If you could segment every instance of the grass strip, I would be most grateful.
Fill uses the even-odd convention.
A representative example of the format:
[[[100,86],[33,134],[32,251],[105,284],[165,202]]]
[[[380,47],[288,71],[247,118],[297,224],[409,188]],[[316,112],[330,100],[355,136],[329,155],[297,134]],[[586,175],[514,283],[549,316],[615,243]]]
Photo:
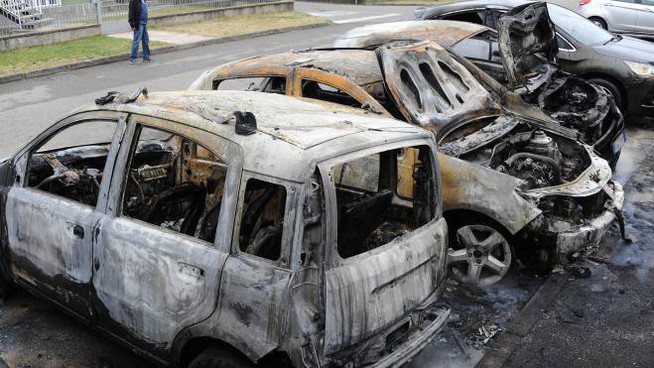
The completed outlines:
[[[14,74],[50,68],[93,59],[124,54],[126,58],[131,46],[131,40],[113,38],[106,36],[93,36],[86,38],[53,44],[0,52],[0,75]],[[151,50],[169,45],[162,42],[150,41]]]
[[[291,11],[291,12],[272,13],[249,15],[221,17],[206,21],[168,26],[156,26],[151,28],[161,31],[186,33],[219,38],[232,37],[252,33],[264,32],[282,28],[303,26],[310,25],[327,24],[330,22],[323,18],[311,16],[306,14]]]

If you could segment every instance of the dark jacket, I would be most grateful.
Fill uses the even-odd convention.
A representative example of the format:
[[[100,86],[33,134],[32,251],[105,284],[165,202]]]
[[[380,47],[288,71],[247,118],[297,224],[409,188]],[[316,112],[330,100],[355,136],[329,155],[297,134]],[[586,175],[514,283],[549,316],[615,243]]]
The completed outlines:
[[[130,0],[129,3],[128,21],[131,27],[134,28],[138,29],[140,21],[141,9],[141,0]]]

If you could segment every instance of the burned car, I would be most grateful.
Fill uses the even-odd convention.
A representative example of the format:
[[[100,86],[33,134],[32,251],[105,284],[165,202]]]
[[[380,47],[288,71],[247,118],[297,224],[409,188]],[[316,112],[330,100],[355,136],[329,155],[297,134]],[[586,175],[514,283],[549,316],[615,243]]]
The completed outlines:
[[[450,261],[461,278],[482,285],[500,281],[516,258],[549,264],[566,260],[566,255],[589,245],[597,244],[618,214],[624,200],[620,184],[610,181],[611,170],[607,162],[595,154],[593,148],[577,142],[577,131],[562,126],[540,112],[541,119],[526,116],[538,116],[538,109],[523,104],[522,110],[537,110],[528,114],[518,115],[502,107],[465,67],[451,57],[449,52],[432,42],[386,44],[375,51],[359,49],[311,50],[248,58],[205,71],[190,87],[194,89],[215,89],[246,88],[340,103],[383,115],[396,117],[430,130],[437,138],[442,179],[444,214],[450,229]],[[403,177],[411,178],[411,172],[405,172]]]
[[[457,55],[467,58],[488,75],[470,70],[487,89],[498,91],[506,108],[516,110],[510,99],[505,99],[509,93],[515,93],[529,104],[537,106],[562,125],[579,131],[583,142],[593,146],[614,168],[626,139],[624,131],[624,119],[610,92],[605,88],[570,74],[558,68],[556,57],[558,49],[555,32],[544,3],[535,3],[513,9],[511,13],[499,18],[499,34],[495,30],[476,24],[453,21],[412,21],[372,25],[353,29],[337,40],[333,46],[341,48],[362,48],[373,49],[388,42],[399,39],[431,40],[451,50]]]
[[[60,120],[0,166],[2,222],[1,270],[5,278],[44,298],[162,365],[197,367],[218,366],[252,367],[255,362],[278,366],[396,366],[410,359],[436,336],[450,313],[438,300],[446,264],[447,225],[442,216],[439,171],[433,136],[424,130],[399,121],[330,104],[254,92],[185,92],[112,94]],[[398,172],[409,168],[414,174],[411,182],[400,182]]]

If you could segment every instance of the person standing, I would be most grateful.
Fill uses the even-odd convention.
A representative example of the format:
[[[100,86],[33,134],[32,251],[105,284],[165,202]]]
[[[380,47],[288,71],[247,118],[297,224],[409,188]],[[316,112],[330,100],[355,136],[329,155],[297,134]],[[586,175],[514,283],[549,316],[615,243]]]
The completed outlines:
[[[149,37],[147,29],[148,11],[146,0],[129,0],[129,10],[128,21],[134,34],[133,35],[133,40],[129,60],[129,64],[134,64],[138,52],[139,44],[142,43],[143,58],[143,62],[147,63],[151,61],[150,56],[149,41]]]

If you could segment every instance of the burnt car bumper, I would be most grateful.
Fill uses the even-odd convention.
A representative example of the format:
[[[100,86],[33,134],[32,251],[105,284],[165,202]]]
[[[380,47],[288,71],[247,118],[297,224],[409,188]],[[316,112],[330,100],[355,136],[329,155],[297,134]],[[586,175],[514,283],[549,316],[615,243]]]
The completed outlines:
[[[612,223],[617,220],[622,222],[621,213],[624,200],[624,193],[621,184],[609,181],[600,192],[588,197],[559,199],[568,202],[553,204],[553,208],[560,207],[549,212],[544,212],[527,226],[521,236],[535,246],[530,249],[532,257],[536,257],[540,261],[566,263],[570,254],[590,247],[597,246],[601,241]],[[566,212],[578,211],[583,219],[571,220],[575,216],[559,216],[561,211]]]
[[[421,351],[426,345],[432,341],[445,325],[450,314],[450,309],[446,306],[432,306],[424,310],[414,313],[411,318],[421,320],[421,323],[417,324],[413,330],[407,338],[406,342],[386,355],[377,362],[373,367],[399,367],[411,359]]]
[[[385,368],[390,367],[400,367],[421,352],[438,334],[446,324],[450,314],[450,308],[437,302],[433,302],[423,307],[416,308],[409,316],[395,324],[388,332],[352,347],[338,357],[331,357],[330,362],[326,366],[365,367]]]

